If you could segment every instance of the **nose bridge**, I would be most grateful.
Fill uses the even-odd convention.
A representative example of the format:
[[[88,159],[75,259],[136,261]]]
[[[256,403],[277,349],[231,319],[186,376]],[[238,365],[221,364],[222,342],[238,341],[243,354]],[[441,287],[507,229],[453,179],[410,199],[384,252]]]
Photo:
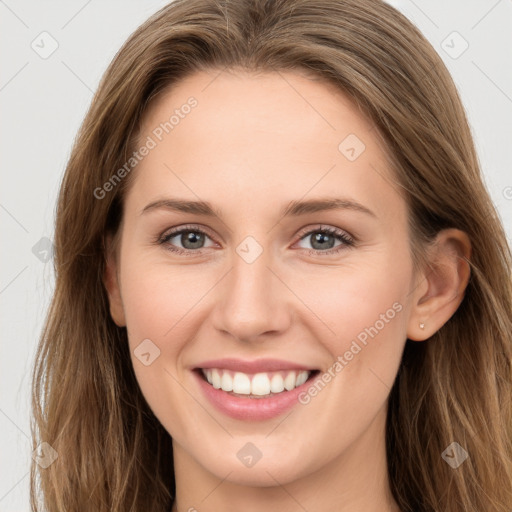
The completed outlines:
[[[236,338],[242,340],[252,340],[262,334],[281,330],[285,328],[287,323],[286,304],[283,287],[270,269],[272,262],[272,255],[252,237],[246,237],[234,250],[232,262],[232,269],[223,281],[222,297],[217,306],[216,325],[218,329],[229,333]]]

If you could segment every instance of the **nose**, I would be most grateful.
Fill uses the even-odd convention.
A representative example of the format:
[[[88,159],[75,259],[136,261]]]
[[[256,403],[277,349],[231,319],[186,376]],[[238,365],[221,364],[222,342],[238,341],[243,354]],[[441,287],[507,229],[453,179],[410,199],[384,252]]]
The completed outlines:
[[[213,324],[216,329],[240,341],[253,342],[277,336],[287,330],[291,321],[291,311],[293,295],[271,267],[271,263],[266,251],[261,254],[255,261],[250,262],[246,261],[235,252],[233,256],[232,267],[220,284],[219,293],[213,314]]]

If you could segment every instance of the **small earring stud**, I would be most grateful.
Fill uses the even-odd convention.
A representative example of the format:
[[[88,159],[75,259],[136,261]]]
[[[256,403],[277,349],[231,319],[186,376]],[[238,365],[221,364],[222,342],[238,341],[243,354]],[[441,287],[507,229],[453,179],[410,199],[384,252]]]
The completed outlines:
[[[425,328],[425,324],[424,323],[420,323],[419,325],[420,329],[424,329]]]

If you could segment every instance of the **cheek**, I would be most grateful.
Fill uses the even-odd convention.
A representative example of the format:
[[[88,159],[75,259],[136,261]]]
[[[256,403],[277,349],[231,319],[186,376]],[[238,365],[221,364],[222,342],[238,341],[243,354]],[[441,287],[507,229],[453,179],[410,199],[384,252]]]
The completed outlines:
[[[195,336],[204,316],[203,305],[208,291],[213,289],[218,276],[214,270],[200,272],[195,265],[170,265],[157,261],[150,261],[143,257],[127,257],[122,261],[121,276],[122,293],[130,351],[134,369],[140,387],[146,399],[154,411],[160,410],[163,402],[168,407],[168,400],[183,394],[183,390],[177,382],[182,381],[185,374],[183,358],[189,347],[193,346]],[[140,357],[149,352],[149,356]]]
[[[193,314],[204,291],[202,285],[185,286],[194,282],[193,275],[180,269],[167,267],[165,270],[155,264],[145,264],[127,261],[124,268],[123,302],[125,311],[130,352],[135,375],[141,391],[150,408],[167,430],[174,437],[181,438],[184,432],[190,431],[190,405],[183,387],[183,370],[180,363],[184,350],[193,340],[196,330],[191,327],[191,322],[198,318]]]
[[[123,303],[126,317],[127,326],[131,343],[136,343],[138,339],[150,338],[159,344],[171,339],[174,341],[171,345],[175,346],[183,338],[175,334],[180,330],[189,323],[192,311],[197,307],[201,298],[210,287],[205,279],[209,276],[198,277],[199,273],[193,270],[193,265],[183,267],[164,265],[154,262],[134,259],[126,260],[121,274]]]
[[[399,258],[388,253],[366,259],[364,264],[359,260],[352,265],[337,269],[324,269],[306,280],[295,279],[294,292],[303,299],[308,308],[301,318],[315,338],[329,355],[324,371],[330,371],[331,377],[325,377],[336,382],[332,388],[345,389],[350,388],[350,394],[356,403],[381,392],[383,395],[388,392],[396,376],[406,338],[407,296],[412,268],[406,258]],[[350,400],[349,395],[340,396],[340,403]]]
[[[408,270],[406,265],[400,270],[390,261],[385,265],[372,267],[344,269],[336,279],[326,277],[312,280],[309,288],[311,301],[305,301],[315,314],[308,313],[309,330],[313,332],[316,340],[328,354],[322,376],[323,384],[313,385],[299,398],[306,408],[310,407],[317,420],[317,429],[332,432],[334,424],[341,444],[360,435],[361,430],[371,423],[379,410],[383,407],[397,374],[406,337],[406,307],[405,300],[408,288]],[[303,284],[297,295],[304,297],[307,287]]]
[[[337,355],[348,348],[346,341],[358,338],[363,343],[372,337],[368,332],[369,329],[373,335],[386,337],[384,333],[401,332],[404,324],[402,311],[406,308],[404,303],[409,283],[408,265],[396,269],[392,261],[382,261],[377,265],[353,265],[337,269],[323,269],[315,273],[311,272],[308,278],[295,278],[290,274],[288,282],[298,296],[302,299],[307,309],[303,307],[304,313],[303,318],[315,332],[319,339],[330,348],[330,352]]]

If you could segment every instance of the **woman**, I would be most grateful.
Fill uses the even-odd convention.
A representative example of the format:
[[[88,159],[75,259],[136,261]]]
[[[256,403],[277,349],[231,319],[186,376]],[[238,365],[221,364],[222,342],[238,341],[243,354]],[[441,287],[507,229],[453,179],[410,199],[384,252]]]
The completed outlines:
[[[65,174],[58,203],[55,239],[56,290],[41,341],[34,376],[34,447],[45,441],[57,455],[51,464],[31,467],[33,510],[312,511],[508,511],[512,505],[511,386],[511,256],[502,227],[483,183],[465,112],[449,73],[429,43],[404,16],[382,1],[330,0],[244,0],[220,5],[210,0],[177,0],[154,15],[131,36],[107,70],[79,134]],[[37,508],[37,478],[44,498]]]

